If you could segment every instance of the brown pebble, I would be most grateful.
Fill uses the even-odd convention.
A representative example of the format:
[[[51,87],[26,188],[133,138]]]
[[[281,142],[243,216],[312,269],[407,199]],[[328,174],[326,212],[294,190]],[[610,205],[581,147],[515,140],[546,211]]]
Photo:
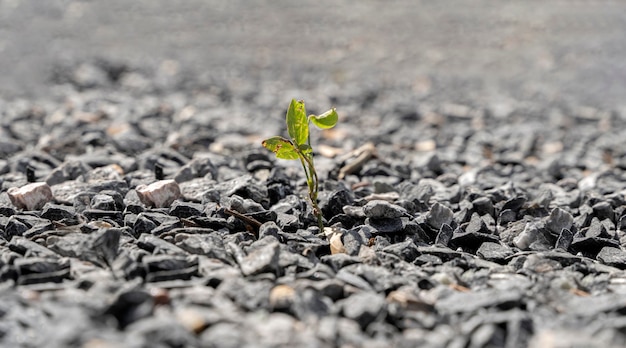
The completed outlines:
[[[196,310],[192,309],[181,309],[176,312],[176,317],[179,323],[180,323],[186,328],[190,331],[196,334],[201,333],[208,325],[207,321],[201,313]]]
[[[269,299],[270,306],[275,309],[282,308],[288,308],[293,301],[295,297],[295,289],[287,285],[281,285],[283,284],[275,286],[270,292]]]
[[[158,288],[154,288],[150,290],[150,293],[153,298],[155,304],[158,305],[166,305],[170,303],[170,298],[169,293],[166,289]]]
[[[54,198],[50,186],[44,182],[37,182],[25,185],[19,188],[14,187],[7,190],[7,193],[13,205],[20,209],[28,210],[28,211],[41,209],[46,203],[52,201]]]
[[[142,203],[148,207],[152,207],[161,208],[170,206],[173,202],[181,196],[181,192],[178,183],[173,180],[161,180],[149,185],[140,185],[136,187],[137,194]]]

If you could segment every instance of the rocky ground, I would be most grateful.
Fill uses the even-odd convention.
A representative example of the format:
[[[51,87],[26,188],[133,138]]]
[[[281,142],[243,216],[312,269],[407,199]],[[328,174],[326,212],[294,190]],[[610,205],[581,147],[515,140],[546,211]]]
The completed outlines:
[[[5,347],[389,347],[522,347],[623,346],[626,342],[626,183],[624,77],[624,4],[582,1],[492,4],[476,0],[466,7],[441,2],[402,2],[309,3],[273,2],[263,6],[234,1],[225,4],[200,1],[177,5],[162,1],[97,3],[59,0],[36,5],[20,1],[1,1],[0,71],[5,77],[0,85],[0,340]],[[277,160],[259,144],[266,137],[285,133],[284,114],[291,98],[304,99],[311,114],[336,106],[341,118],[336,128],[311,134],[321,183],[320,204],[327,228],[321,232],[306,197],[306,183],[298,162]]]

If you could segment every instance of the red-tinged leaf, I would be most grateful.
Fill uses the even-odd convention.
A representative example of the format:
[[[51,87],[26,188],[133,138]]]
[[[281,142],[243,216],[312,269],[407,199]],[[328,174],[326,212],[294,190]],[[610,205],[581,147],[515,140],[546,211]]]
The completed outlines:
[[[263,141],[262,145],[269,150],[275,153],[278,159],[294,160],[299,158],[298,153],[292,142],[282,137],[278,136],[274,136]]]

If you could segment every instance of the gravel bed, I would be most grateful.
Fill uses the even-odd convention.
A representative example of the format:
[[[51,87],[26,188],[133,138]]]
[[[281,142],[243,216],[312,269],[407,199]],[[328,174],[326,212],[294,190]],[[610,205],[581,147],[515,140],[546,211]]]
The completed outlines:
[[[626,134],[626,116],[618,111],[512,101],[495,105],[444,103],[432,104],[417,97],[408,86],[371,85],[346,89],[327,82],[302,91],[286,90],[264,79],[198,81],[175,75],[165,84],[152,73],[100,60],[58,72],[56,87],[70,92],[62,99],[2,101],[0,139],[0,343],[8,347],[323,347],[520,347],[621,346],[626,344],[626,251],[626,154],[622,144]],[[320,204],[327,228],[320,232],[306,195],[306,182],[297,162],[277,160],[259,144],[264,137],[285,133],[284,114],[289,99],[304,94],[311,113],[335,106],[341,115],[337,128],[311,135],[321,181]]]

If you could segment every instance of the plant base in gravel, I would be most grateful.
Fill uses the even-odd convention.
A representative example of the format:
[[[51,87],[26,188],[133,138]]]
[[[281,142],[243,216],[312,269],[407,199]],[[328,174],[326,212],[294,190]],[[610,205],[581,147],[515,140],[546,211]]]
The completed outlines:
[[[286,119],[287,126],[290,139],[279,136],[275,136],[267,139],[262,142],[263,146],[276,154],[277,158],[291,160],[300,160],[305,173],[308,189],[309,196],[321,232],[323,229],[323,218],[317,202],[319,187],[319,179],[314,166],[313,154],[313,150],[311,146],[309,132],[309,123],[312,123],[321,129],[328,129],[334,127],[337,123],[338,119],[338,115],[335,109],[333,108],[320,115],[311,115],[307,116],[304,102],[293,99],[291,102],[287,112]]]

